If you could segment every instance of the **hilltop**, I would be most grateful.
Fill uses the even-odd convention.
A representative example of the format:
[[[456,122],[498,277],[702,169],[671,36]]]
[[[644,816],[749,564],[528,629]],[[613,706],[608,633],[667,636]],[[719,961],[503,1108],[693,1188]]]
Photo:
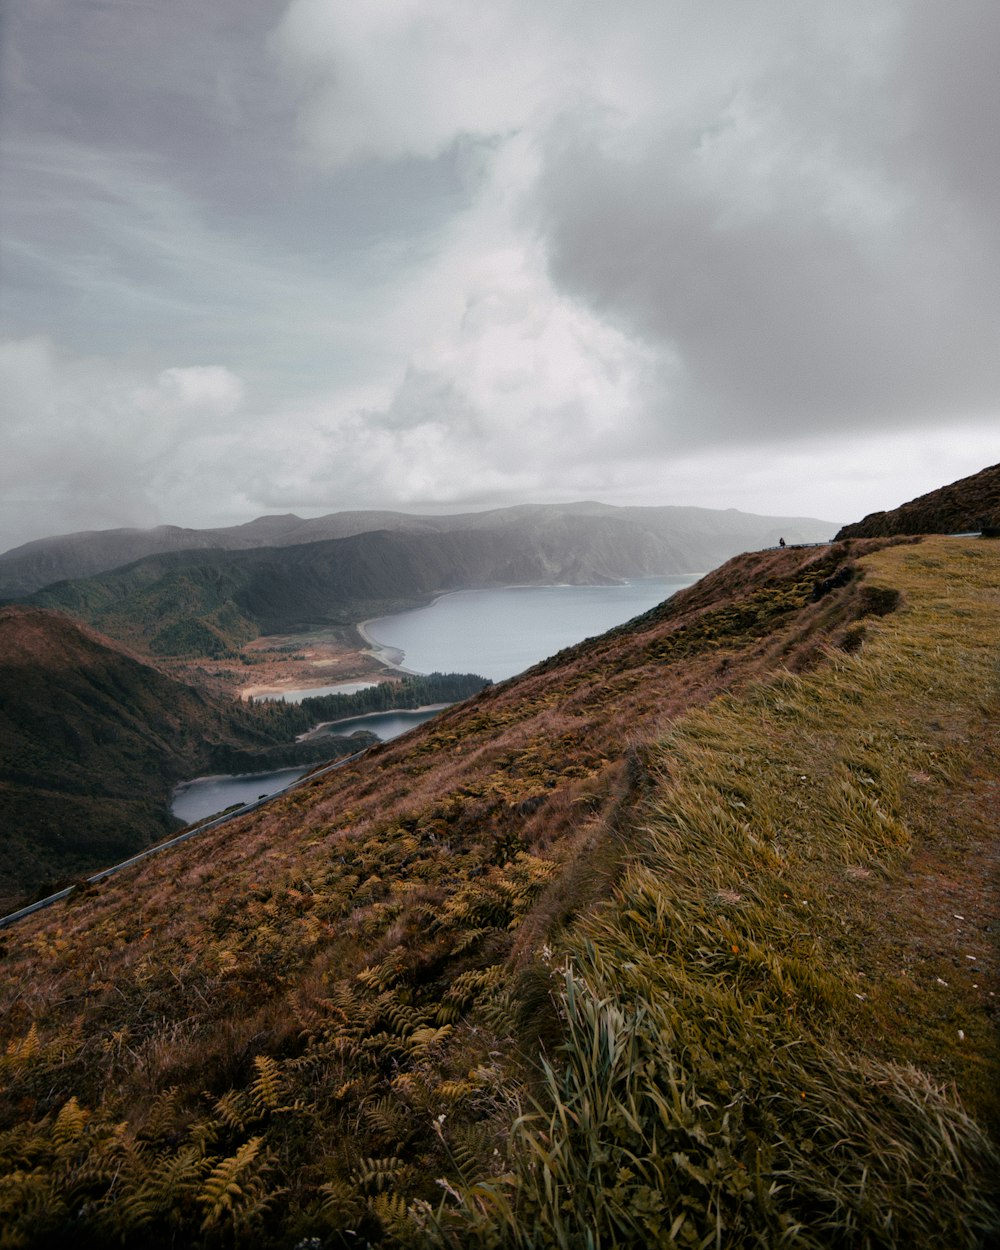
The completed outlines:
[[[3,932],[1,1166],[0,1213],[13,1245],[356,1245],[488,1247],[598,1245],[986,1246],[996,1233],[996,1095],[995,774],[1000,546],[978,540],[877,540],[740,556],[643,617],[555,657],[294,793]]]
[[[843,527],[837,534],[837,539],[899,535],[976,532],[985,528],[1000,532],[1000,465],[995,465],[903,504],[894,510],[871,513],[861,521]]]

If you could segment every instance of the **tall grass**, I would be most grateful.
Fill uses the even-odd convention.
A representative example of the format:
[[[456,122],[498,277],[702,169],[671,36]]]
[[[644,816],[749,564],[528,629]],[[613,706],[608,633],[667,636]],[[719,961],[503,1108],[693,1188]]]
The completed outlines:
[[[891,873],[911,844],[905,784],[911,775],[955,777],[966,741],[998,694],[998,552],[941,542],[882,551],[867,561],[870,584],[902,591],[903,607],[867,628],[865,647],[854,655],[829,652],[826,663],[807,675],[782,674],[667,725],[655,753],[656,788],[634,840],[634,861],[611,902],[570,934],[559,997],[566,1039],[544,1065],[544,1090],[535,1108],[512,1125],[508,1178],[465,1186],[459,1209],[440,1212],[435,1235],[451,1245],[605,1250],[609,1247],[986,1247],[1000,1234],[996,1184],[1000,1159],[988,1136],[947,1089],[910,1064],[888,1061],[873,1043],[864,1013],[869,984],[854,967],[827,898],[858,874]]]

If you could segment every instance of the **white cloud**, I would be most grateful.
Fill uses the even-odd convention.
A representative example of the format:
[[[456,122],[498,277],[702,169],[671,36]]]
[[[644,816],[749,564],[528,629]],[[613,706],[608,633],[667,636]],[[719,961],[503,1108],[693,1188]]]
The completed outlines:
[[[435,375],[441,392],[462,394],[453,419],[519,427],[506,396],[533,373],[540,428],[558,429],[559,413],[601,407],[607,417],[593,429],[599,456],[604,426],[622,420],[654,450],[804,436],[825,428],[934,427],[943,409],[981,410],[1000,388],[999,314],[992,277],[998,253],[983,222],[975,225],[950,189],[934,188],[905,151],[918,102],[890,94],[902,72],[909,27],[932,20],[926,5],[909,12],[896,3],[783,4],[599,3],[501,3],[489,7],[488,26],[457,0],[407,4],[362,0],[348,8],[295,0],[277,36],[290,68],[305,72],[303,131],[315,156],[330,161],[434,154],[463,137],[479,140],[488,165],[473,212],[443,236],[440,252],[417,279],[397,289],[398,307],[420,321],[389,336],[420,376]],[[609,395],[607,355],[595,343],[616,343],[618,393]],[[414,389],[409,385],[389,407],[396,422]],[[969,0],[959,17],[973,22],[982,9]],[[426,325],[437,326],[439,342],[428,347]],[[515,315],[515,290],[523,294],[524,317]],[[456,300],[469,311],[456,325]],[[476,328],[478,306],[491,311]]]
[[[221,430],[230,441],[237,432],[229,420],[237,414],[244,396],[243,382],[222,366],[173,367],[151,375],[126,363],[74,355],[56,349],[46,338],[37,338],[0,342],[0,391],[5,397],[4,434],[5,454],[0,460],[0,529],[6,547],[43,534],[83,527],[155,524],[162,519],[161,508],[177,502],[176,485],[189,470],[203,493],[209,485],[191,459],[192,445],[209,430]]]
[[[321,0],[294,0],[274,36],[274,45],[302,96],[300,127],[304,139],[317,156],[335,163],[374,156],[393,158],[409,154],[432,158],[462,135],[482,137],[508,134],[524,125],[549,96],[552,73],[558,74],[560,55],[555,32],[544,18],[543,7],[512,3],[471,7],[460,0],[366,0],[334,5]]]

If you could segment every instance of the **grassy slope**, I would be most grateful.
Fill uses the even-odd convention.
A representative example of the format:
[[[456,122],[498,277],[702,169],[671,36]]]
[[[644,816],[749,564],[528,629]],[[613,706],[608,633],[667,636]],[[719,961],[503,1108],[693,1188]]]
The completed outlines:
[[[497,688],[337,776],[4,934],[5,1125],[0,1153],[17,1179],[0,1185],[11,1245],[126,1236],[149,1243],[289,1244],[305,1234],[354,1245],[347,1228],[378,1241],[500,1245],[625,1244],[818,1245],[987,1244],[989,1157],[983,1132],[940,1087],[952,1084],[980,1123],[996,1133],[995,957],[987,858],[996,854],[992,799],[1000,547],[936,539],[868,554],[863,581],[836,576],[863,548],[743,557],[642,620]],[[542,1039],[553,1065],[546,1079],[529,1062]],[[515,1119],[532,1095],[541,1101],[539,1119]]]

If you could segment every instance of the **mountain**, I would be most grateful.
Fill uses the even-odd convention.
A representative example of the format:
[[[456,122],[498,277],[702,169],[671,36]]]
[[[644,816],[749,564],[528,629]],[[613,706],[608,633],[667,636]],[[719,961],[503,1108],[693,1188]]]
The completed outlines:
[[[7,908],[22,896],[53,881],[93,871],[133,854],[181,825],[169,813],[169,793],[176,782],[208,771],[249,771],[314,760],[357,749],[357,742],[327,738],[317,746],[296,748],[291,740],[305,727],[294,709],[283,707],[247,707],[205,694],[160,672],[106,638],[60,614],[21,606],[0,609],[0,904]]]
[[[558,655],[310,785],[23,920],[0,933],[0,1220],[12,1245],[333,1247],[714,1246],[990,1246],[999,1232],[995,907],[990,865],[996,861],[1000,545],[940,538],[850,540],[821,548],[743,554],[637,620]]]
[[[339,512],[306,521],[292,514],[261,517],[244,525],[204,530],[164,526],[149,530],[121,529],[80,533],[32,541],[0,555],[0,598],[20,599],[53,582],[89,577],[162,553],[205,549],[244,550],[261,547],[287,547],[342,538],[380,530],[418,534],[446,534],[458,531],[520,528],[525,542],[536,532],[558,527],[565,518],[598,517],[623,523],[620,543],[633,543],[629,564],[648,569],[650,573],[700,571],[713,567],[736,552],[775,544],[779,535],[791,542],[823,541],[833,532],[834,524],[809,518],[764,517],[738,512],[684,507],[620,508],[589,502],[560,505],[530,505],[472,513],[441,516],[423,516],[383,510]],[[609,577],[629,576],[624,572],[612,572]]]
[[[872,513],[859,522],[844,526],[837,535],[838,539],[856,537],[876,537],[901,534],[961,533],[976,532],[985,529],[1000,531],[1000,465],[994,465],[966,478],[930,492],[892,510]]]
[[[698,533],[688,530],[685,547],[666,524],[658,531],[642,510],[609,510],[598,504],[577,509],[529,508],[505,510],[499,520],[480,517],[470,527],[427,531],[381,530],[293,546],[227,552],[212,550],[161,554],[86,580],[54,584],[32,595],[30,603],[64,611],[129,644],[162,656],[223,655],[258,635],[347,623],[400,610],[448,590],[517,584],[605,583],[628,577],[650,576],[665,569],[687,571],[722,560],[737,544],[736,531],[746,526],[724,514],[711,514]]]

